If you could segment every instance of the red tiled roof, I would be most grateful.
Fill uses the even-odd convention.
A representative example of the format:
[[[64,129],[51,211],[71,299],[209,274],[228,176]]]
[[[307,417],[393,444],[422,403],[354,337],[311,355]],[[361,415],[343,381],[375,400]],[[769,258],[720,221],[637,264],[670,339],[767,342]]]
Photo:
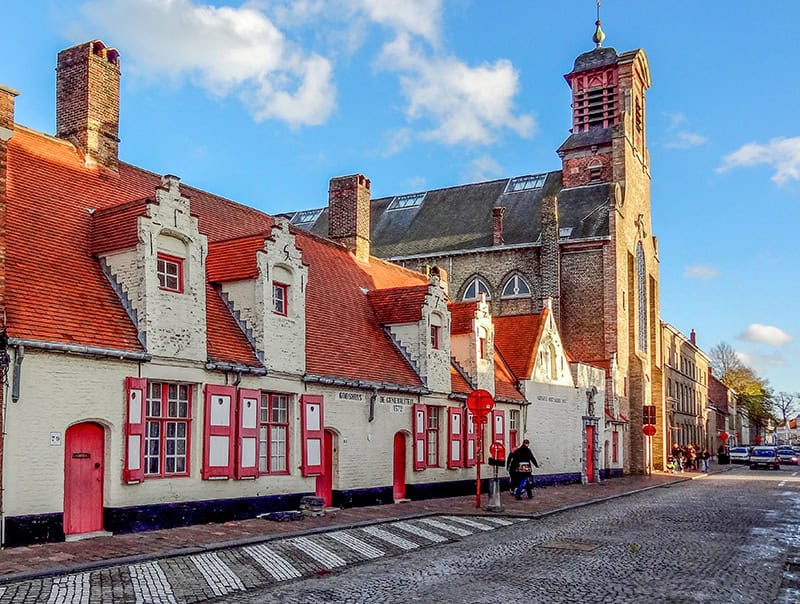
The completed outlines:
[[[206,313],[208,358],[212,361],[234,363],[261,368],[262,364],[256,356],[249,342],[239,327],[216,289],[207,284],[206,289]]]
[[[135,246],[138,241],[138,217],[144,215],[148,203],[155,203],[154,199],[141,199],[98,210],[93,214],[92,221],[90,251],[93,255],[108,251],[127,249]]]
[[[472,392],[472,388],[464,378],[457,370],[456,368],[451,365],[450,371],[451,375],[451,389],[453,393],[467,395]]]
[[[535,362],[535,356],[539,345],[549,309],[544,308],[541,314],[534,314],[494,317],[495,336],[494,343],[513,373],[521,380],[529,379],[532,375]]]
[[[260,234],[242,238],[213,243],[209,243],[206,265],[207,278],[209,282],[218,283],[254,278],[258,276],[257,252],[264,249],[264,241],[270,236],[267,234]]]
[[[374,311],[379,324],[397,324],[418,322],[422,319],[421,309],[428,291],[428,284],[403,287],[387,288],[368,292],[368,298]]]
[[[499,397],[521,402],[525,400],[523,395],[519,391],[516,386],[516,379],[507,365],[503,361],[501,355],[494,354],[495,393],[495,397]]]
[[[477,302],[473,301],[471,302],[455,302],[448,305],[451,315],[451,335],[460,335],[467,334],[472,332],[474,315],[477,307]]]

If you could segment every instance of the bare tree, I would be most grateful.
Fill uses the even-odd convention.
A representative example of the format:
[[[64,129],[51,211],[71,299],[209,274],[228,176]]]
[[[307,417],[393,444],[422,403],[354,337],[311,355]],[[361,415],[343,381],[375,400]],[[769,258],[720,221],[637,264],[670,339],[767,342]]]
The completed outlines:
[[[730,372],[742,369],[745,367],[739,358],[732,346],[726,342],[721,342],[712,348],[710,352],[712,371],[715,377],[724,383],[724,379]],[[729,383],[725,385],[732,387]]]
[[[780,414],[784,426],[788,427],[788,422],[789,418],[798,412],[798,403],[800,403],[800,393],[777,392],[773,396],[773,403],[775,411]]]

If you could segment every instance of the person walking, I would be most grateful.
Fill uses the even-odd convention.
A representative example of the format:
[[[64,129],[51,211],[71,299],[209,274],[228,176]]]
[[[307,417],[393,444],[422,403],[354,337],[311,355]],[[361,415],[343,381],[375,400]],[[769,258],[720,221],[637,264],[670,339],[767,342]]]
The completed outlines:
[[[532,474],[531,464],[538,468],[539,465],[533,453],[529,447],[530,442],[528,439],[524,439],[521,445],[509,455],[506,466],[511,479],[511,490],[516,499],[521,499],[521,493],[520,484],[523,479]],[[529,498],[532,498],[532,486],[528,491]]]
[[[700,454],[701,467],[701,471],[705,473],[709,473],[709,463],[711,455],[707,448],[703,448]]]

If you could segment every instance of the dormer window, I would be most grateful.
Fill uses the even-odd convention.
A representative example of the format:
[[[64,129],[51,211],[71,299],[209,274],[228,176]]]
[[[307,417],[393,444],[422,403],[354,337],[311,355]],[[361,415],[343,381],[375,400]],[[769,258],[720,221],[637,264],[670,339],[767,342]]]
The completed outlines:
[[[440,327],[436,325],[431,325],[431,345],[432,349],[439,349],[439,339]]]
[[[273,312],[278,315],[287,316],[288,312],[288,299],[287,294],[288,286],[285,284],[277,282],[273,282]]]
[[[157,271],[160,289],[178,293],[183,293],[183,259],[159,253],[157,257]]]

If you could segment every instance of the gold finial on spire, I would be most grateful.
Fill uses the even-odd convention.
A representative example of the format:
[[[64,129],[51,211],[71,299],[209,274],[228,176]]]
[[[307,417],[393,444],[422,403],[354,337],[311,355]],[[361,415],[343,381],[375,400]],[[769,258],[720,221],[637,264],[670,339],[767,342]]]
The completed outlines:
[[[601,0],[596,0],[597,8],[597,12],[596,29],[592,39],[596,43],[596,48],[600,48],[606,36],[601,27],[600,10]]]

